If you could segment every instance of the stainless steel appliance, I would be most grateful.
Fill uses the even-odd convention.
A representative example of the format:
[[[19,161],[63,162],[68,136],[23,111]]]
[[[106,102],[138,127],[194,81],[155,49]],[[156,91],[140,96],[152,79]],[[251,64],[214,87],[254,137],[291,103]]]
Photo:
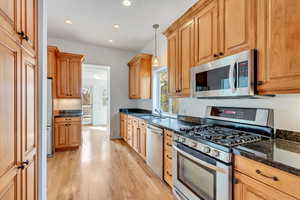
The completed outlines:
[[[273,137],[273,111],[269,109],[245,108],[215,107],[208,106],[205,121],[202,125],[182,127],[179,132],[174,134],[173,153],[173,194],[180,200],[232,200],[232,147],[243,144],[263,140],[267,140]]]
[[[146,157],[147,157],[146,161],[148,165],[153,171],[156,174],[162,179],[163,177],[163,130],[157,127],[151,125],[147,125],[147,142]]]
[[[47,82],[47,155],[48,157],[52,157],[53,155],[53,107],[52,90],[52,79],[48,79]]]
[[[248,50],[237,54],[219,59],[212,62],[195,67],[191,68],[191,93],[193,97],[201,98],[224,97],[247,97],[255,95],[255,69],[256,65],[255,50]]]

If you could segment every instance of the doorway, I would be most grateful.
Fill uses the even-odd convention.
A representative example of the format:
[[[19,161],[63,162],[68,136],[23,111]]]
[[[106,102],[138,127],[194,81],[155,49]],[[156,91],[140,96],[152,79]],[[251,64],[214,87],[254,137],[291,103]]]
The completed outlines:
[[[83,126],[87,126],[94,129],[98,129],[109,133],[110,121],[110,117],[109,113],[110,109],[110,89],[109,85],[110,81],[110,68],[106,66],[93,65],[89,64],[83,64],[82,81],[82,107],[83,113],[82,122]]]

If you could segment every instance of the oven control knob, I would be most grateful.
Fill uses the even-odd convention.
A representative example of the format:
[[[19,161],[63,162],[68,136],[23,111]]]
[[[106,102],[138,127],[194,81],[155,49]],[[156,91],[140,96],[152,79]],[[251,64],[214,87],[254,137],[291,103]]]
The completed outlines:
[[[220,152],[216,150],[213,150],[211,154],[213,155],[211,156],[218,157],[220,154]]]
[[[203,150],[204,153],[210,153],[210,148],[208,147],[204,147]]]
[[[195,147],[193,148],[197,147],[197,143],[195,142],[191,142],[191,147]]]

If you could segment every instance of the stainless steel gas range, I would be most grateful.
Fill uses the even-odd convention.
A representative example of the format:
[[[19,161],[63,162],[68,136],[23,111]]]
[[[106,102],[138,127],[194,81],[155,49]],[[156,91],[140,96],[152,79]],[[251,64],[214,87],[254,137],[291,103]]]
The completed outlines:
[[[263,140],[267,140],[273,137],[273,111],[269,109],[247,108],[213,107],[207,107],[205,123],[203,125],[195,126],[181,127],[180,131],[174,134],[173,153],[173,192],[178,200],[232,200],[232,151],[232,147],[243,144]]]

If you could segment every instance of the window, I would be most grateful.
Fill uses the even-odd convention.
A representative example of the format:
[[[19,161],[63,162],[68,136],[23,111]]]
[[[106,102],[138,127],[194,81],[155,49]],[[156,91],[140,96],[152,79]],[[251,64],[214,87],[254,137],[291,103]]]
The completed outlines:
[[[168,96],[168,74],[167,67],[164,67],[154,70],[153,77],[153,104],[153,108],[155,113],[155,109],[159,109],[166,115],[173,115],[178,113],[178,106],[177,99]]]

